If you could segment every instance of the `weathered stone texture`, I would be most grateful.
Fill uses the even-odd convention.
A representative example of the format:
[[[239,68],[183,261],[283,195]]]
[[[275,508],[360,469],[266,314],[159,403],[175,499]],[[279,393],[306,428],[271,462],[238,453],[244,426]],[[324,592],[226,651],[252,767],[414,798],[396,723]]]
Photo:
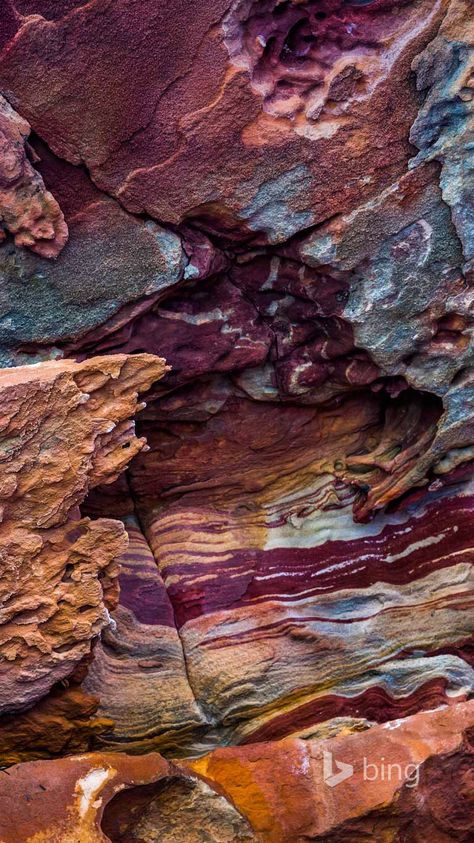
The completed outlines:
[[[471,798],[473,655],[473,519],[474,42],[470,0],[59,0],[0,0],[0,365],[1,428],[0,677],[0,758],[5,764],[93,749],[205,757],[191,763],[206,778],[192,781],[154,754],[136,761],[109,755],[13,771],[23,782],[40,768],[52,782],[65,771],[61,823],[77,779],[93,766],[118,771],[103,803],[127,776],[147,788],[108,802],[101,833],[99,795],[85,825],[76,812],[69,826],[32,826],[26,810],[25,832],[67,839],[155,840],[382,841],[386,843],[469,842],[474,826]],[[345,761],[384,749],[393,762],[421,764],[417,788],[381,781],[365,788],[356,774],[333,790],[321,780],[324,750]],[[139,390],[147,392],[135,439],[132,420]]]
[[[27,140],[30,130],[28,123],[16,113],[4,97],[0,96],[0,242],[4,240],[8,231],[14,235],[14,241],[17,246],[29,247],[33,251],[47,258],[57,257],[67,240],[68,230],[63,214],[57,202],[50,192],[46,189],[39,173],[34,170],[27,153],[35,160],[33,150],[27,146]]]
[[[49,762],[34,762],[13,767],[0,779],[0,834],[3,843],[33,843],[49,840],[59,843],[137,842],[161,840],[165,843],[251,843],[302,843],[306,840],[335,841],[382,840],[391,843],[425,843],[428,839],[445,843],[456,840],[468,841],[473,819],[472,787],[471,783],[473,703],[425,713],[357,734],[341,735],[326,741],[298,740],[220,749],[195,762],[170,763],[154,752],[142,758],[104,752]],[[323,779],[325,753],[353,766],[353,774],[332,788]],[[459,791],[451,801],[449,795],[453,774],[458,776]],[[371,769],[364,767],[364,757],[379,769],[378,778]]]
[[[114,561],[128,544],[123,526],[114,520],[81,518],[78,508],[90,487],[114,479],[145,443],[135,436],[131,416],[137,408],[137,396],[165,371],[164,361],[150,356],[96,358],[78,365],[72,361],[48,362],[35,367],[20,367],[0,372],[1,415],[0,428],[1,571],[0,576],[1,601],[0,632],[1,712],[21,711],[45,695],[55,682],[66,678],[90,650],[91,642],[108,622],[108,611],[116,605],[118,564]]]

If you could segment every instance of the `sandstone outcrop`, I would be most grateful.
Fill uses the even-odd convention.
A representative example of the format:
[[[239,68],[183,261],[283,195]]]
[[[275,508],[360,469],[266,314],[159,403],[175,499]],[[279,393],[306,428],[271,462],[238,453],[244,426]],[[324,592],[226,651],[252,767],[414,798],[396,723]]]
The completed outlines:
[[[88,653],[117,602],[117,557],[128,545],[123,525],[114,520],[81,518],[78,506],[92,486],[113,480],[146,443],[135,435],[132,417],[137,408],[138,395],[165,372],[165,362],[150,355],[95,358],[79,364],[72,361],[52,362],[0,371],[1,420],[0,445],[1,554],[0,595],[1,712],[7,714],[24,710],[43,697],[56,682],[66,680]]]
[[[107,753],[89,754],[52,762],[34,762],[13,767],[0,778],[0,836],[3,843],[36,843],[43,840],[70,843],[105,841],[128,843],[157,840],[167,843],[222,843],[259,841],[263,843],[301,843],[305,840],[336,841],[383,840],[389,843],[462,840],[467,842],[472,820],[472,754],[473,704],[469,703],[394,721],[359,734],[342,735],[326,741],[298,740],[219,749],[196,762],[168,762],[156,753],[138,757]],[[334,760],[350,766],[335,785],[327,775],[328,765],[333,769]],[[446,792],[453,785],[452,774],[457,775],[457,793],[451,806]]]
[[[56,200],[45,187],[40,175],[33,167],[28,157],[27,151],[35,161],[33,150],[27,147],[27,140],[30,130],[28,123],[16,113],[4,97],[0,97],[0,242],[4,240],[7,232],[13,233],[16,246],[28,247],[33,251],[47,258],[57,257],[67,241],[68,231],[63,214]]]
[[[0,366],[1,433],[0,521],[0,765],[55,758],[10,772],[21,783],[43,771],[51,786],[64,774],[63,815],[78,778],[115,768],[84,825],[77,814],[54,834],[107,835],[112,840],[236,840],[432,843],[471,839],[473,650],[474,280],[473,160],[474,48],[471,0],[92,0],[0,0]],[[324,751],[345,764],[384,750],[393,763],[420,765],[418,785],[348,778],[329,791],[324,781]],[[41,788],[33,791],[32,806],[50,804]],[[54,832],[32,825],[27,810],[25,834]],[[100,753],[69,761],[61,757],[90,750]],[[140,407],[135,438],[131,419]]]
[[[300,3],[271,0],[204,0],[197,11],[183,0],[172,0],[157,8],[153,0],[137,5],[126,0],[111,5],[99,0],[89,3],[47,3],[7,0],[17,11],[14,37],[7,31],[8,48],[0,58],[0,79],[22,113],[55,154],[75,164],[84,163],[101,189],[118,197],[126,208],[175,225],[190,217],[238,239],[247,234],[273,244],[354,206],[385,187],[404,171],[411,149],[407,140],[420,103],[410,79],[410,65],[436,35],[447,9],[447,0],[348,2],[344,0],[310,0]],[[45,108],[45,75],[49,81]]]
[[[173,755],[187,750],[203,734],[209,730],[209,721],[195,698],[188,676],[183,644],[175,624],[173,607],[152,553],[134,518],[130,516],[125,521],[129,542],[128,550],[120,557],[120,571],[118,579],[120,590],[119,605],[112,614],[114,623],[106,629],[94,650],[94,657],[84,682],[86,691],[99,701],[101,714],[111,720],[110,728],[101,735],[99,743],[119,750],[125,747],[129,750],[149,751],[156,749]]]

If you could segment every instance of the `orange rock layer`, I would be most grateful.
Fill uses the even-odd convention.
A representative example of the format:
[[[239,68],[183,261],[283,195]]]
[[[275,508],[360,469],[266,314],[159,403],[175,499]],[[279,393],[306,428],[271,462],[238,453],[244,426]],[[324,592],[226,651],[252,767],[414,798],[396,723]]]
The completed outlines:
[[[222,748],[195,762],[168,762],[156,753],[137,757],[108,753],[87,754],[51,762],[33,762],[16,766],[0,777],[0,840],[4,843],[106,843],[140,843],[158,840],[170,843],[222,843],[257,841],[261,843],[303,843],[308,840],[337,842],[367,840],[389,843],[444,843],[471,840],[474,803],[472,782],[474,703],[467,703],[387,723],[359,734],[339,735],[330,740],[291,740],[242,748]]]
[[[127,547],[127,537],[122,524],[114,520],[81,518],[78,507],[91,486],[113,480],[144,445],[144,439],[136,438],[131,417],[138,408],[138,395],[165,372],[164,361],[149,355],[98,358],[78,364],[70,360],[0,371],[0,536],[2,565],[0,571],[0,678],[1,684],[0,713],[21,712],[45,695],[54,684],[67,678],[90,651],[92,642],[109,621],[109,611],[115,607],[118,598],[116,557]]]

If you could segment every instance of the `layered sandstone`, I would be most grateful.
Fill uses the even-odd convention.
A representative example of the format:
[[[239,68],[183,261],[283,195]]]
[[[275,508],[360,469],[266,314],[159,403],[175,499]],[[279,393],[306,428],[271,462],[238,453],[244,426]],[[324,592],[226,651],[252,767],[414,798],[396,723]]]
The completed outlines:
[[[1,418],[0,459],[2,468],[0,486],[1,510],[0,538],[2,555],[0,640],[2,689],[0,705],[3,714],[22,711],[43,697],[55,683],[66,679],[91,651],[91,644],[110,621],[109,611],[117,605],[117,558],[127,545],[126,533],[121,523],[106,519],[81,518],[78,507],[90,488],[100,483],[113,481],[146,442],[135,436],[132,417],[138,406],[138,395],[165,372],[165,362],[149,355],[97,358],[76,365],[73,361],[55,362],[0,371]]]
[[[135,760],[110,753],[14,769],[20,792],[41,772],[43,787],[26,791],[32,807],[14,820],[27,838],[139,840],[295,840],[469,841],[474,825],[471,795],[473,655],[472,545],[474,429],[473,390],[473,26],[470,0],[128,0],[2,0],[0,18],[0,349],[2,420],[0,616],[0,760],[3,765],[94,750],[153,754]],[[350,765],[366,753],[420,767],[419,783],[362,782],[356,775],[329,789],[322,780],[324,752]],[[127,782],[141,788],[110,799]],[[130,419],[140,405],[136,439]]]

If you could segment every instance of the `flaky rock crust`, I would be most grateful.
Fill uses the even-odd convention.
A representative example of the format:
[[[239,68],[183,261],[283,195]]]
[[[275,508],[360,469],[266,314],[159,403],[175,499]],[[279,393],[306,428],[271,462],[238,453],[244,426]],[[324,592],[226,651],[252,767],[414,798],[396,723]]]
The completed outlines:
[[[113,520],[81,518],[78,507],[91,487],[115,479],[146,441],[135,436],[132,416],[138,407],[138,395],[166,371],[164,361],[150,355],[97,358],[79,364],[72,361],[54,362],[0,371],[0,503],[1,507],[0,538],[1,557],[0,596],[1,712],[8,713],[23,710],[45,695],[54,683],[66,678],[90,651],[91,643],[109,622],[109,612],[117,603],[117,556],[126,549],[127,539],[122,524]]]

